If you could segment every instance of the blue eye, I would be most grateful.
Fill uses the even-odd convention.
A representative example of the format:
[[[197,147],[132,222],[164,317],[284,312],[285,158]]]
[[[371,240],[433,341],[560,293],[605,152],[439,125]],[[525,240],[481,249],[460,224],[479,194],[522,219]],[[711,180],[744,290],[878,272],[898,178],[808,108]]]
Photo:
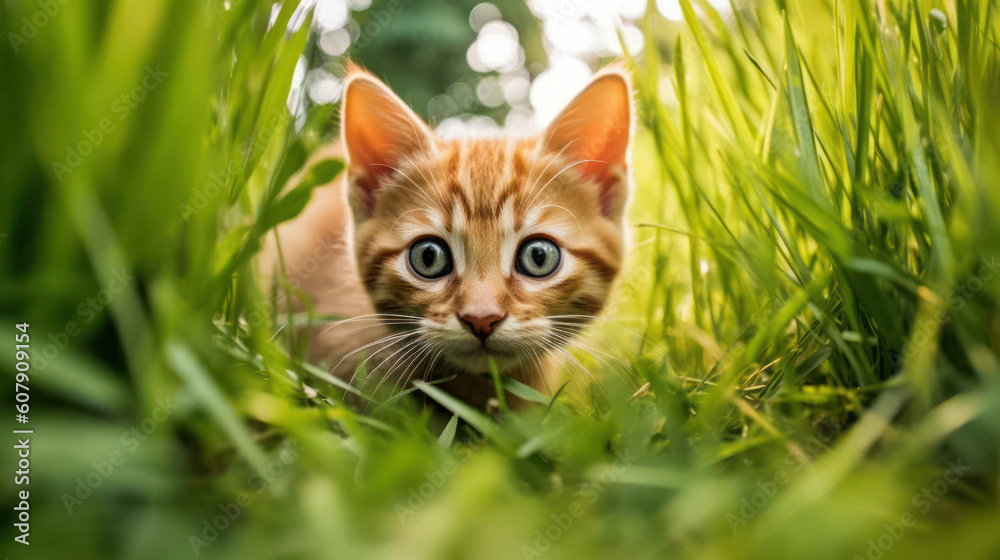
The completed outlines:
[[[451,273],[453,266],[450,252],[446,242],[438,238],[424,238],[411,245],[409,252],[409,258],[410,268],[419,276],[425,279],[438,279]]]
[[[561,261],[561,252],[559,248],[553,241],[543,238],[534,238],[528,240],[521,245],[517,252],[516,263],[517,268],[520,273],[533,278],[544,278],[554,273]]]

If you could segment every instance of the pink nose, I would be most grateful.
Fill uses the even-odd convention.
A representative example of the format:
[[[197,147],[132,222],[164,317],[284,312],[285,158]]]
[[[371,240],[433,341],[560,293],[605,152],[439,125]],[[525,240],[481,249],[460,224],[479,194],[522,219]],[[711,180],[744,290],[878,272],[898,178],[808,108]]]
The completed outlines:
[[[487,315],[459,314],[458,318],[464,324],[480,339],[484,341],[499,323],[506,318],[506,315],[491,314]]]

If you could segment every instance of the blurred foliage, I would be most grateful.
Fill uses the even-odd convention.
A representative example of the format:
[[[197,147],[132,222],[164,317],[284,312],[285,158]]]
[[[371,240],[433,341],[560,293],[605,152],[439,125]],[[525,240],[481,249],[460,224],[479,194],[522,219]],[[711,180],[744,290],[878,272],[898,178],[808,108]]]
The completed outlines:
[[[643,123],[635,141],[634,255],[610,315],[575,355],[600,384],[567,365],[571,383],[549,406],[491,416],[461,407],[427,384],[415,390],[456,413],[444,427],[410,394],[375,407],[345,403],[343,385],[299,358],[302,344],[257,285],[252,259],[264,235],[300,210],[310,188],[338,173],[340,162],[327,160],[295,191],[280,189],[329,127],[332,109],[314,107],[300,133],[285,107],[295,64],[310,47],[309,23],[286,33],[296,3],[285,2],[269,29],[270,2],[71,1],[5,2],[2,23],[11,47],[0,49],[3,77],[0,231],[0,338],[10,341],[0,360],[12,381],[14,322],[31,323],[31,549],[12,543],[13,510],[4,507],[5,553],[13,558],[486,558],[999,557],[1000,409],[1000,189],[1000,75],[996,2],[822,0],[747,4],[723,18],[702,0],[682,0],[686,20],[676,34],[652,10],[644,23],[649,49],[631,63]],[[430,95],[471,74],[462,60],[470,3],[414,2],[358,57],[422,109]],[[536,30],[523,6],[500,6],[526,37]],[[541,58],[537,34],[527,44],[529,60]],[[7,476],[0,490],[10,504],[16,488]],[[648,382],[636,391],[626,372]]]
[[[364,48],[353,47],[348,53],[352,59],[386,80],[422,117],[428,118],[427,108],[429,100],[459,83],[467,84],[474,90],[478,75],[471,70],[466,62],[466,52],[476,36],[469,24],[469,14],[479,0],[460,0],[452,2],[422,2],[411,0],[378,0],[358,22]],[[538,22],[522,2],[501,3],[503,18],[517,28],[521,36],[530,40],[525,41],[527,63],[544,61]],[[398,9],[402,16],[398,22],[380,23],[389,19],[386,15]]]

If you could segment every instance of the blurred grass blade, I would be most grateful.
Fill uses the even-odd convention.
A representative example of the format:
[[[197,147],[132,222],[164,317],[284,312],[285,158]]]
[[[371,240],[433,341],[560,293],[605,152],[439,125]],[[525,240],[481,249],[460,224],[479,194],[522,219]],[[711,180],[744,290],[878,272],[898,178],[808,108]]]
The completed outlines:
[[[165,349],[168,361],[176,374],[185,382],[194,397],[200,401],[202,405],[232,440],[234,445],[255,469],[263,469],[267,461],[265,455],[256,444],[237,412],[231,406],[225,395],[213,382],[210,373],[190,350],[179,341],[168,341]]]

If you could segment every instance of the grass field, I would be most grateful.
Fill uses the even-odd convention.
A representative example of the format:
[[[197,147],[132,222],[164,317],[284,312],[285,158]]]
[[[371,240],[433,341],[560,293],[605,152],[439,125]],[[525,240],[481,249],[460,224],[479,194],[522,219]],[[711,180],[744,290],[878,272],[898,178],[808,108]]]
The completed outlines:
[[[303,337],[292,328],[320,318],[279,313],[258,282],[252,258],[274,225],[299,213],[312,187],[341,171],[338,161],[318,166],[297,190],[281,191],[286,180],[330,134],[334,108],[319,105],[297,124],[286,106],[296,62],[310,43],[308,24],[286,33],[296,2],[286,1],[268,30],[269,1],[5,2],[2,18],[10,46],[0,49],[3,79],[0,229],[0,332],[6,403],[14,404],[16,324],[30,323],[31,547],[6,540],[1,550],[11,558],[673,558],[1000,558],[1000,17],[994,0],[832,0],[737,2],[722,16],[705,0],[681,0],[684,22],[670,25],[652,10],[640,21],[647,48],[629,63],[638,97],[630,264],[609,312],[591,331],[564,369],[568,384],[554,399],[508,384],[508,391],[539,403],[527,411],[490,416],[463,406],[428,384],[414,390],[455,413],[444,430],[411,394],[372,405],[345,404],[343,385],[303,360]],[[15,504],[20,487],[4,477],[3,502]]]

